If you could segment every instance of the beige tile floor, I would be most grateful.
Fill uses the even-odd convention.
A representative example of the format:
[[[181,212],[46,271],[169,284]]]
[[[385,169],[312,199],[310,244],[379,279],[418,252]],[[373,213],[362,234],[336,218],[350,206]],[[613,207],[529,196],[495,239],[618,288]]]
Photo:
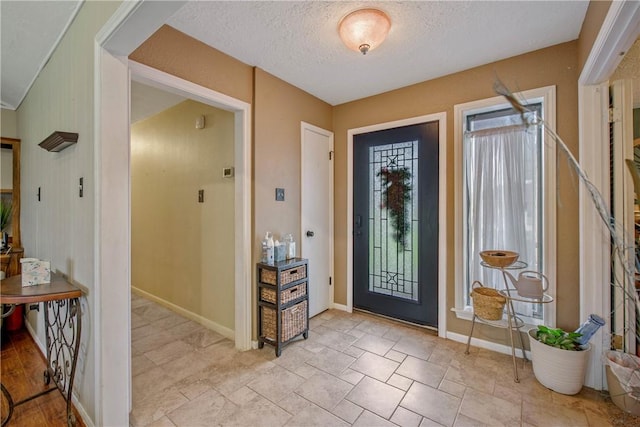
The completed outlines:
[[[576,396],[565,396],[546,389],[534,379],[529,362],[521,371],[521,383],[513,383],[510,356],[475,348],[466,356],[462,344],[438,338],[431,332],[362,313],[351,314],[330,310],[310,320],[309,339],[297,341],[284,348],[281,357],[276,358],[272,347],[267,345],[261,350],[238,352],[231,341],[171,311],[134,294],[132,298],[132,367],[133,409],[130,415],[131,426],[419,426],[577,426],[640,425],[639,420],[621,413],[604,394],[586,388]]]

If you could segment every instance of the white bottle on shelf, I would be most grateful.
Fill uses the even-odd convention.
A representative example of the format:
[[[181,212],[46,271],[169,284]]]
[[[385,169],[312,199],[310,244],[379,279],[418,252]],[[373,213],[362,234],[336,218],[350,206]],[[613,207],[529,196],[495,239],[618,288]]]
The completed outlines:
[[[284,238],[284,242],[286,246],[286,259],[291,259],[295,258],[295,252],[296,254],[295,246],[295,242],[293,238],[292,234],[286,234]]]
[[[266,244],[266,262],[270,264],[274,264],[274,242],[273,237],[271,232],[267,232],[265,236]]]

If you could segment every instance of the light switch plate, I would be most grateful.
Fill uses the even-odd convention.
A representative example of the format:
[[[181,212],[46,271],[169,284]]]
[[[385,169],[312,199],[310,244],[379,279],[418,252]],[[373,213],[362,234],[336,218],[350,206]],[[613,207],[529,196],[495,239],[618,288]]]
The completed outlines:
[[[283,188],[276,188],[275,191],[275,200],[278,201],[284,201],[285,199],[285,189]]]
[[[234,175],[234,168],[232,167],[226,167],[224,168],[223,169],[223,175],[222,173],[223,178],[232,178]]]

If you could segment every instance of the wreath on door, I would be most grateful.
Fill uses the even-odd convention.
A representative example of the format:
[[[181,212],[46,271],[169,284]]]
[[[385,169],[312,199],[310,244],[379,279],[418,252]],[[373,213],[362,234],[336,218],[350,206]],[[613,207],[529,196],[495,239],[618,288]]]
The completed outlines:
[[[382,185],[382,194],[381,209],[387,209],[394,229],[394,237],[398,244],[398,250],[405,247],[406,243],[406,237],[410,229],[410,224],[407,213],[408,207],[411,201],[411,181],[412,175],[408,168],[404,167],[402,168],[390,169],[385,167],[381,169],[377,175],[381,177]]]

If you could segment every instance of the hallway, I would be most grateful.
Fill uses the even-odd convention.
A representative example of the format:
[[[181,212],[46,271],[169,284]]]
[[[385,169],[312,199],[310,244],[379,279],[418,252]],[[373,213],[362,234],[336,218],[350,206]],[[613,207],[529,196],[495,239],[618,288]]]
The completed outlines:
[[[280,358],[276,358],[272,347],[237,353],[231,341],[150,301],[132,294],[132,347],[133,409],[130,419],[131,426],[395,426],[579,426],[640,426],[640,420],[622,414],[604,394],[585,388],[577,396],[565,396],[546,389],[534,379],[530,362],[521,371],[521,383],[513,382],[510,356],[475,348],[466,357],[463,344],[438,338],[431,332],[365,314],[330,310],[310,320],[309,339],[295,342],[285,348]]]

